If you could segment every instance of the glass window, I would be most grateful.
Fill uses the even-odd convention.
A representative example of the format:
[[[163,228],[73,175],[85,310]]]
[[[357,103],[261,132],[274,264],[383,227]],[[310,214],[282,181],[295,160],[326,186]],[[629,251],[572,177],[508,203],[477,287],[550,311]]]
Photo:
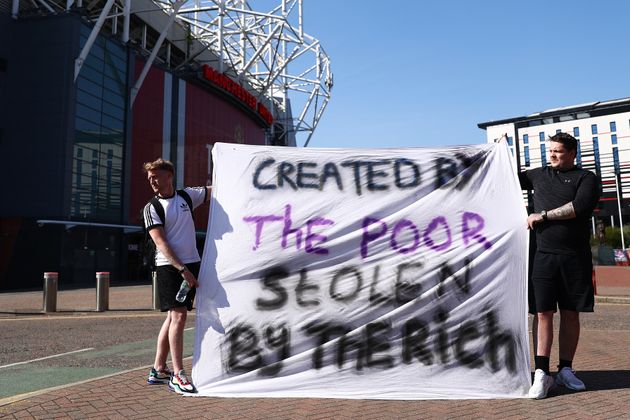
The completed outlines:
[[[592,124],[591,127],[592,134],[596,134],[598,133],[597,124]]]
[[[123,121],[124,119],[124,110],[114,105],[112,105],[106,102],[103,102],[103,112],[109,116],[110,116],[119,120],[119,121]]]
[[[102,102],[101,99],[94,96],[80,89],[77,89],[77,103],[89,106],[91,108],[100,111],[102,106]]]
[[[98,84],[102,84],[103,77],[102,73],[98,70],[95,69],[90,65],[86,63],[86,64],[82,66],[80,73],[81,76],[89,80],[94,83]]]
[[[77,79],[77,87],[74,144],[74,154],[70,216],[75,219],[87,219],[106,222],[120,222],[122,215],[122,182],[126,99],[127,67],[125,49],[113,41],[99,35]],[[81,25],[82,41],[83,46],[90,31]]]
[[[101,119],[101,112],[88,107],[77,102],[76,111],[76,116],[95,123],[100,125]]]
[[[111,91],[107,89],[104,89],[103,92],[102,97],[105,101],[118,107],[119,108],[124,109],[125,107],[125,101],[124,96],[121,96],[121,95]]]
[[[508,145],[511,146],[513,145],[513,137],[509,136],[507,138]]]
[[[114,80],[108,77],[104,77],[104,87],[119,95],[124,95],[125,91],[125,84],[124,80]]]
[[[100,59],[90,54],[86,59],[84,64],[87,64],[96,69],[99,70],[103,68],[104,62]]]
[[[601,171],[601,165],[599,147],[598,141],[598,137],[593,137],[592,142],[593,140],[593,150],[596,169],[597,174],[600,175]]]
[[[523,142],[524,144],[528,144],[528,139],[529,141],[528,134],[524,134],[523,137]]]
[[[525,166],[530,166],[530,159],[529,146],[525,146],[524,149]]]
[[[79,117],[75,117],[75,130],[77,131],[76,136],[81,135],[85,133],[93,133],[100,134],[100,124],[95,123],[91,121],[88,121]]]
[[[78,88],[87,92],[94,96],[99,97],[103,96],[103,88],[99,85],[92,82],[82,77],[80,73],[77,83]]]
[[[617,143],[617,136],[618,135],[615,134],[611,135],[611,143],[614,145],[618,144]]]
[[[547,166],[546,149],[545,143],[540,145],[541,157],[541,166]]]
[[[573,136],[575,137],[579,137],[580,133],[579,131],[579,127],[574,127],[573,130]]]
[[[124,128],[124,126],[123,121],[113,118],[110,117],[104,114],[103,113],[102,120],[102,125],[104,129],[109,129],[105,131],[122,132]]]
[[[541,142],[544,141],[545,141],[545,134],[544,132],[540,132],[539,134],[539,138]]]
[[[580,166],[581,166],[582,162],[581,149],[581,145],[579,141],[577,143],[577,152],[576,157],[577,165]]]
[[[610,131],[612,132],[616,132],[616,122],[612,121],[610,123]]]

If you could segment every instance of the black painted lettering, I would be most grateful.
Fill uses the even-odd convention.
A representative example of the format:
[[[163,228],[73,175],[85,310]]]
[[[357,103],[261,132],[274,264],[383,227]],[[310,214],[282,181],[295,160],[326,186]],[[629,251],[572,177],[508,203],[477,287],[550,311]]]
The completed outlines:
[[[344,267],[337,271],[334,276],[330,284],[329,293],[331,297],[335,300],[342,302],[347,302],[353,300],[358,294],[362,287],[363,281],[360,271],[354,266],[350,266],[348,267]],[[356,285],[355,289],[349,293],[345,295],[341,294],[337,290],[339,280],[345,278],[353,278],[355,279]]]
[[[352,167],[353,171],[354,178],[356,191],[357,195],[362,195],[361,182],[361,167],[364,163],[360,161],[346,161],[342,162],[341,166],[346,167]]]
[[[482,356],[478,353],[473,353],[466,350],[466,345],[470,342],[479,339],[481,335],[473,321],[465,321],[460,328],[458,336],[454,343],[455,347],[454,352],[457,360],[470,368],[478,368],[483,366]]]
[[[313,162],[299,162],[297,170],[297,186],[300,188],[306,188],[319,189],[320,185],[316,182],[306,182],[306,180],[313,180],[318,181],[318,174],[314,173],[305,172],[305,168],[313,168],[317,167],[317,164]]]
[[[463,275],[456,276],[451,266],[446,262],[441,265],[439,273],[439,285],[437,291],[437,296],[439,297],[443,295],[445,291],[445,284],[451,277],[457,288],[457,292],[462,293],[466,295],[470,293],[470,257],[467,257],[464,263],[464,271]]]
[[[458,153],[454,156],[460,161],[463,168],[460,175],[460,179],[455,187],[459,190],[462,190],[469,182],[472,178],[475,173],[480,169],[484,161],[487,156],[487,152],[481,152],[471,157],[462,153]]]
[[[450,361],[449,348],[449,341],[447,329],[446,324],[448,317],[448,313],[442,308],[438,308],[434,316],[434,320],[437,325],[437,329],[435,347],[435,351],[438,355],[442,364],[446,364]]]
[[[399,304],[404,304],[418,297],[421,293],[422,288],[420,283],[416,282],[412,279],[409,279],[409,275],[405,276],[405,272],[406,272],[422,268],[423,264],[420,262],[415,263],[402,263],[397,268],[395,291],[396,301]]]
[[[261,355],[261,350],[258,344],[259,340],[255,329],[247,324],[240,324],[231,329],[228,334],[228,344],[229,348],[228,367],[228,372],[244,373],[257,369],[263,366],[263,359]]]
[[[296,294],[296,299],[299,306],[303,307],[314,306],[318,306],[320,303],[319,299],[315,298],[310,299],[304,299],[304,294],[309,291],[318,292],[319,290],[319,285],[315,284],[308,284],[308,273],[306,268],[300,270],[300,279],[297,286],[295,290]]]
[[[453,160],[446,158],[438,158],[436,161],[436,178],[435,189],[437,189],[448,183],[449,181],[457,176],[457,164]]]
[[[319,338],[317,347],[313,352],[312,360],[313,368],[318,369],[322,368],[324,364],[324,345],[333,339],[345,334],[347,330],[342,325],[330,323],[320,323],[317,321],[312,321],[303,328],[306,334],[312,336],[317,334]]]
[[[254,173],[253,178],[253,184],[255,188],[263,190],[266,189],[276,189],[276,185],[272,184],[261,184],[259,179],[262,171],[268,166],[272,165],[276,161],[272,158],[270,158],[261,162],[257,167]]]
[[[276,376],[282,369],[284,360],[290,357],[290,333],[288,328],[284,325],[277,326],[279,327],[267,326],[264,330],[264,336],[265,344],[270,348],[277,348],[277,361],[264,367],[259,371],[259,375],[264,376]]]
[[[384,178],[388,176],[388,173],[384,171],[374,169],[378,166],[390,164],[390,160],[379,160],[381,161],[367,162],[367,187],[369,191],[379,191],[388,190],[390,186],[383,184],[377,183],[376,178]]]
[[[488,311],[486,315],[485,320],[487,331],[487,342],[485,350],[485,354],[492,370],[496,372],[501,368],[499,361],[499,352],[503,347],[505,357],[504,359],[506,368],[512,373],[516,373],[516,350],[515,346],[516,340],[510,332],[500,332],[497,325],[497,318],[493,311]]]
[[[432,352],[427,346],[427,340],[429,336],[429,327],[425,322],[415,318],[411,318],[404,323],[402,334],[402,361],[407,364],[413,363],[414,359],[415,358],[425,365],[432,365],[434,360]]]
[[[343,191],[343,186],[340,174],[335,164],[331,162],[326,163],[321,174],[320,181],[320,190],[323,190],[328,179],[328,178],[332,177],[335,179],[337,186],[340,191]]]
[[[379,281],[380,265],[375,265],[373,272],[373,278],[371,283],[369,299],[371,305],[383,305],[392,303],[395,303],[395,299],[391,296],[387,296],[376,290]]]
[[[376,353],[381,353],[389,351],[390,347],[389,341],[387,334],[390,330],[390,325],[386,322],[382,321],[378,321],[367,324],[365,330],[365,336],[366,346],[365,350],[366,366],[369,367],[377,367],[385,369],[390,368],[394,366],[394,361],[392,355],[381,355],[377,358]]]
[[[291,163],[287,162],[281,162],[278,168],[277,176],[278,178],[278,187],[283,188],[285,180],[294,190],[298,189],[294,181],[289,176],[295,171],[295,167]]]
[[[285,279],[289,277],[289,273],[287,269],[281,266],[276,266],[263,273],[261,280],[263,289],[268,290],[274,294],[274,298],[269,299],[257,298],[256,303],[257,309],[262,310],[275,310],[281,308],[286,304],[288,297],[287,292],[283,286],[279,284],[280,280]]]
[[[352,351],[355,351],[356,355],[356,369],[360,371],[363,369],[363,361],[365,353],[364,344],[362,340],[358,340],[355,335],[351,335],[347,333],[339,338],[337,348],[337,368],[342,369],[346,360],[347,354]]]
[[[402,158],[396,160],[394,165],[395,179],[395,184],[399,189],[411,188],[419,186],[421,181],[420,170],[419,166],[414,162],[408,159]],[[405,181],[407,170],[403,169],[407,167],[411,169],[411,176]]]

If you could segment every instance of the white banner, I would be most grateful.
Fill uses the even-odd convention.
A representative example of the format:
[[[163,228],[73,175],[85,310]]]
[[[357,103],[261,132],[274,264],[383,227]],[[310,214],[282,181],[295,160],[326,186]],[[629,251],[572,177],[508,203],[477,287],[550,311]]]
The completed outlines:
[[[526,397],[530,384],[526,296],[527,218],[512,160],[506,146],[491,144],[433,149],[315,149],[218,144],[214,145],[214,187],[197,299],[196,336],[192,376],[200,395],[232,397],[323,397],[376,399],[438,399]]]

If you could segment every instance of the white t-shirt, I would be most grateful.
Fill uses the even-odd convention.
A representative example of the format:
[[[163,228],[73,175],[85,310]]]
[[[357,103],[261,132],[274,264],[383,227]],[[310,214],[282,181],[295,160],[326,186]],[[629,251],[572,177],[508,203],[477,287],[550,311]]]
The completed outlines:
[[[191,212],[185,199],[175,192],[173,196],[169,198],[157,197],[164,209],[165,219],[165,232],[166,238],[171,248],[183,264],[198,262],[201,260],[196,245],[195,228]],[[153,205],[149,201],[144,209],[145,226],[148,231],[156,227],[164,225]],[[186,187],[184,189],[191,199],[193,206],[193,210],[206,200],[207,191],[206,187]],[[165,257],[160,250],[156,246],[156,266],[163,266],[172,264]]]

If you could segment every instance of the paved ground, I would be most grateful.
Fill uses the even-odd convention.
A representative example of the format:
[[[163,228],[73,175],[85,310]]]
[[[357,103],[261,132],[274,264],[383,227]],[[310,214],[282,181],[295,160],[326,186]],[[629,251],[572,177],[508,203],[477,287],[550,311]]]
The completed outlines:
[[[42,292],[0,293],[0,388],[0,417],[19,418],[312,418],[523,418],[560,417],[583,418],[630,418],[630,305],[601,303],[607,301],[630,302],[627,297],[601,296],[595,313],[583,315],[582,337],[575,365],[588,387],[587,392],[573,393],[558,389],[552,391],[549,398],[541,401],[519,400],[393,401],[318,399],[249,399],[185,398],[168,391],[166,386],[145,386],[147,367],[152,363],[155,337],[163,316],[151,310],[151,286],[111,288],[110,312],[94,313],[95,295],[93,290],[60,292],[58,308],[60,312],[49,315],[41,314]],[[14,393],[15,384],[30,376],[41,377],[45,389],[32,392],[29,388]],[[74,383],[60,386],[55,380],[60,377]],[[191,342],[192,331],[188,331],[187,343]],[[191,361],[187,358],[186,363],[189,371]],[[40,358],[58,354],[62,355],[51,358]],[[81,349],[79,353],[63,354]],[[195,325],[190,318],[189,327]]]

